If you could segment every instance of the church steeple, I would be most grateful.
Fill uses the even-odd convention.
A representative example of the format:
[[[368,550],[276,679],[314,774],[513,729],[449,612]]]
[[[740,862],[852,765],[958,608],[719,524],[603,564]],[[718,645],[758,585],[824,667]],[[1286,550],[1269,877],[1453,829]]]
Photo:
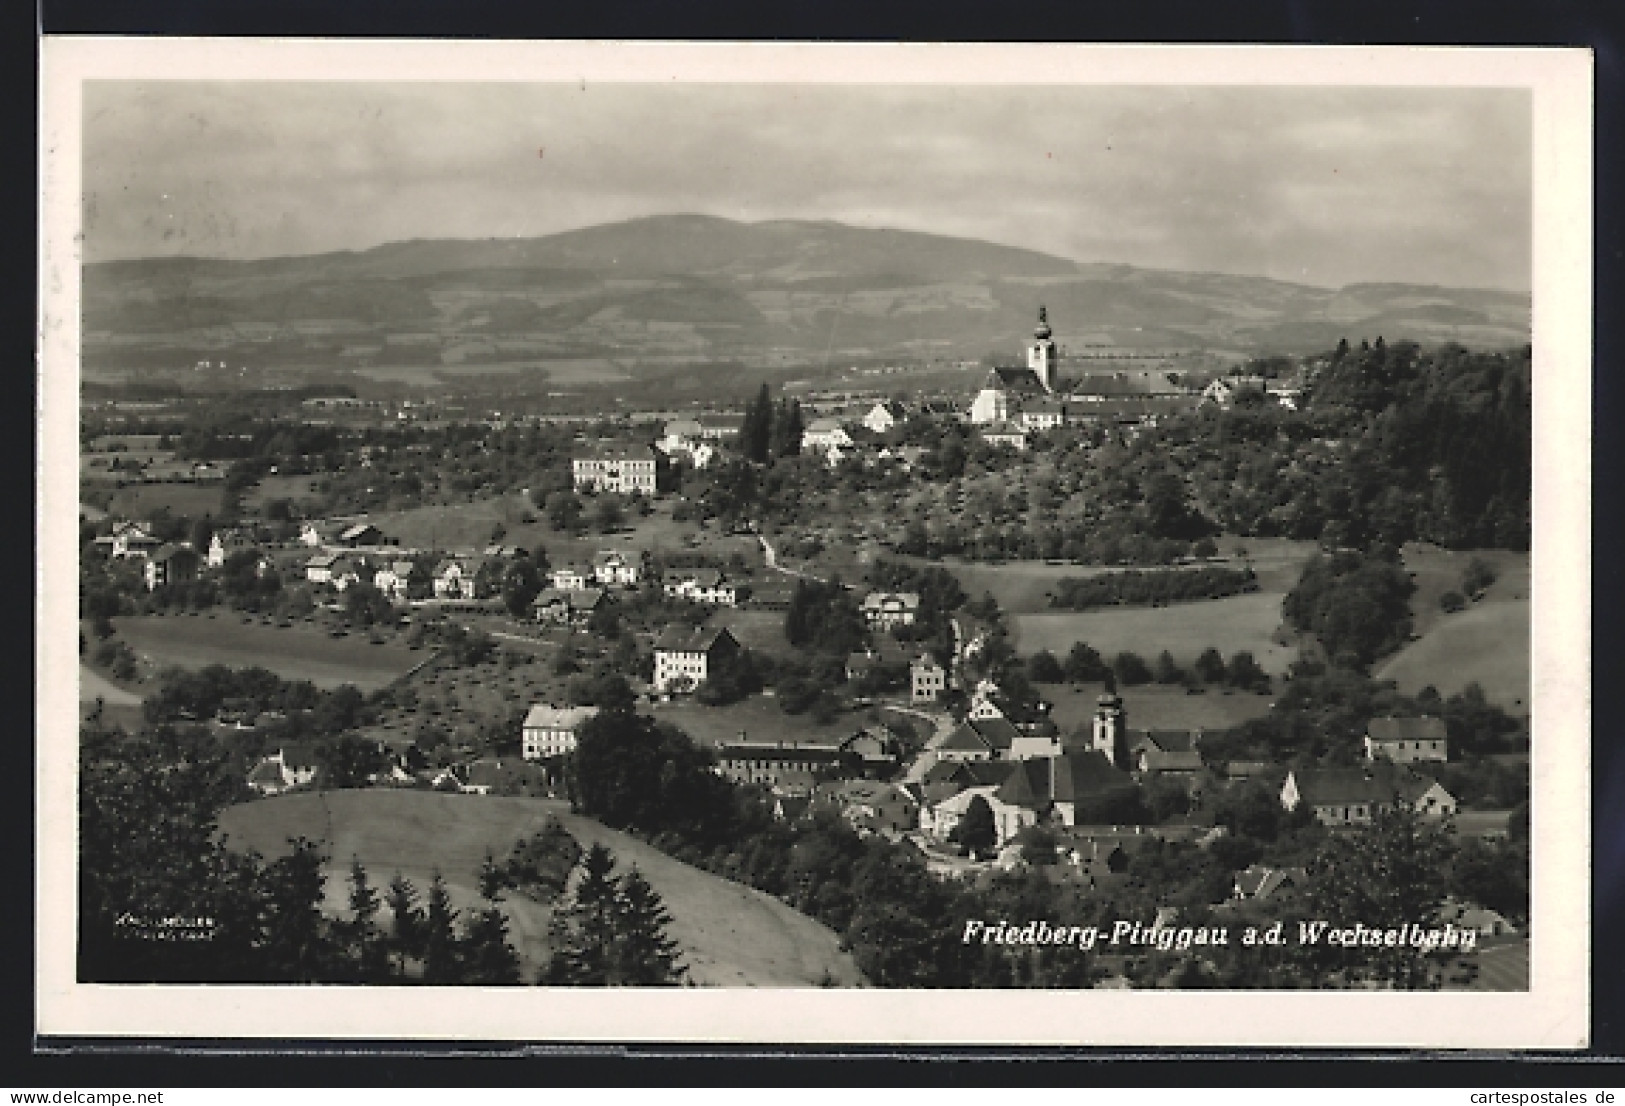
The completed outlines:
[[[1057,352],[1051,329],[1047,321],[1047,311],[1044,305],[1039,306],[1039,321],[1034,331],[1035,343],[1028,347],[1028,366],[1038,377],[1048,392],[1054,392],[1057,382]]]

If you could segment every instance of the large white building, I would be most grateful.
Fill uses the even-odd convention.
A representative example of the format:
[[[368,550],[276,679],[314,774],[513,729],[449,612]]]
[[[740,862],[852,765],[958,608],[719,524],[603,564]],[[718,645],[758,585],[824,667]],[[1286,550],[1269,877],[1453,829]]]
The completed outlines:
[[[579,729],[587,721],[597,715],[599,708],[595,706],[561,708],[543,704],[535,704],[530,709],[522,724],[522,757],[527,760],[539,760],[568,754],[576,749]]]
[[[716,662],[740,649],[739,643],[727,629],[688,628],[674,625],[668,627],[657,640],[654,647],[654,688],[663,693],[691,691],[708,679]]]
[[[624,494],[639,493],[653,497],[657,488],[657,462],[653,449],[646,446],[637,448],[601,448],[574,458],[572,462],[573,478],[577,490],[607,491]]]

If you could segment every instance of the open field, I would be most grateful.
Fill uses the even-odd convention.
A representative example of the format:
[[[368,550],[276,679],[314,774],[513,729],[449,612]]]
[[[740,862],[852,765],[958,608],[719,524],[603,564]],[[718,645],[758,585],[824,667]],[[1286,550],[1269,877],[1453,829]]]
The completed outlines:
[[[261,510],[266,503],[283,498],[293,503],[310,503],[320,501],[323,495],[319,489],[326,478],[319,476],[297,475],[270,475],[262,478],[243,498],[244,508],[250,510]]]
[[[194,669],[216,664],[238,667],[263,667],[288,680],[307,680],[326,689],[352,683],[366,692],[390,683],[428,656],[398,643],[371,644],[365,632],[353,632],[345,638],[333,638],[321,630],[302,625],[285,629],[256,622],[244,624],[236,614],[220,613],[217,617],[176,615],[124,617],[113,620],[118,635],[141,657],[158,666],[172,665]]]
[[[1531,676],[1529,607],[1527,601],[1493,603],[1487,598],[1479,604],[1450,616],[1383,664],[1375,673],[1378,678],[1395,680],[1400,690],[1411,694],[1430,684],[1447,697],[1476,681],[1488,700],[1515,714],[1528,712]]]
[[[1411,601],[1417,639],[1384,663],[1375,671],[1378,678],[1395,680],[1400,690],[1411,694],[1429,685],[1448,696],[1477,681],[1490,701],[1515,714],[1528,712],[1531,677],[1530,642],[1530,570],[1528,554],[1503,551],[1455,552],[1420,546],[1404,550],[1405,567],[1414,575],[1418,590]],[[1447,590],[1459,590],[1461,575],[1474,555],[1493,565],[1498,577],[1479,601],[1456,614],[1446,614],[1438,606],[1438,596]]]
[[[754,651],[782,658],[804,657],[801,651],[790,645],[784,634],[785,613],[781,611],[754,610],[722,607],[711,617],[707,625],[714,627],[727,627],[741,644]]]
[[[403,692],[416,697],[412,708],[398,706],[384,711],[378,723],[365,731],[364,736],[398,747],[415,741],[418,727],[426,723],[441,726],[459,740],[472,740],[482,723],[507,720],[515,710],[524,710],[536,703],[566,704],[565,687],[571,677],[554,675],[552,667],[553,646],[509,647],[505,644],[491,659],[469,669],[431,664],[403,683]],[[516,743],[520,736],[516,727],[511,734]],[[512,652],[512,661],[504,655]]]
[[[425,549],[470,549],[493,544],[492,534],[499,525],[505,529],[499,543],[532,550],[541,545],[553,565],[588,562],[596,551],[607,549],[649,551],[701,550],[725,558],[736,551],[744,555],[752,566],[761,564],[761,549],[753,537],[718,533],[714,526],[702,529],[696,522],[678,523],[671,519],[671,501],[658,502],[649,518],[629,517],[625,526],[615,534],[588,533],[580,538],[552,529],[541,512],[518,495],[480,499],[470,503],[426,506],[357,516],[374,525],[404,547]]]
[[[792,715],[784,713],[773,696],[755,696],[725,707],[710,707],[689,700],[651,706],[647,712],[658,720],[670,723],[685,731],[697,745],[708,746],[739,740],[742,732],[755,742],[775,741],[831,743],[844,739],[868,723],[867,716],[857,713],[843,714],[827,725],[818,724],[809,714]]]
[[[321,841],[331,859],[326,867],[328,910],[344,913],[351,858],[362,861],[375,888],[384,886],[398,870],[424,893],[437,870],[443,875],[455,905],[465,910],[477,904],[477,874],[486,853],[504,856],[515,841],[538,830],[550,815],[556,816],[583,846],[601,842],[615,853],[619,872],[636,866],[663,899],[673,919],[668,931],[680,946],[694,981],[709,986],[815,986],[828,976],[842,986],[857,986],[862,980],[832,931],[767,895],[689,867],[628,836],[569,813],[566,802],[410,791],[370,790],[289,795],[230,807],[221,816],[221,829],[233,845],[269,856],[285,853],[288,837],[301,835]],[[510,920],[510,937],[521,956],[527,983],[546,957],[548,908],[515,895],[504,904]]]
[[[1249,692],[1211,688],[1200,694],[1187,694],[1182,687],[1147,684],[1119,689],[1130,729],[1221,730],[1266,715],[1274,698]],[[1089,724],[1103,688],[1101,684],[1042,685],[1039,692],[1054,705],[1050,716],[1064,734]]]
[[[162,507],[174,515],[195,518],[218,515],[222,509],[222,484],[161,483],[129,485],[115,491],[109,507],[109,513],[115,516],[130,518],[147,518]]]
[[[1115,608],[1083,612],[1024,614],[1010,618],[1015,644],[1023,655],[1047,649],[1062,657],[1079,640],[1087,643],[1109,659],[1120,651],[1134,651],[1151,664],[1162,650],[1168,650],[1181,665],[1190,665],[1208,645],[1217,649],[1227,658],[1236,651],[1250,651],[1261,667],[1273,674],[1283,673],[1296,652],[1271,640],[1281,621],[1281,593],[1262,592],[1164,607]]]
[[[1429,545],[1411,544],[1402,550],[1403,565],[1418,588],[1411,601],[1414,633],[1423,637],[1435,628],[1460,616],[1446,614],[1439,606],[1439,596],[1448,591],[1461,592],[1461,580],[1470,562],[1476,558],[1488,563],[1496,572],[1497,578],[1476,606],[1513,602],[1528,603],[1530,580],[1530,558],[1528,553],[1497,550],[1471,551],[1451,551]]]

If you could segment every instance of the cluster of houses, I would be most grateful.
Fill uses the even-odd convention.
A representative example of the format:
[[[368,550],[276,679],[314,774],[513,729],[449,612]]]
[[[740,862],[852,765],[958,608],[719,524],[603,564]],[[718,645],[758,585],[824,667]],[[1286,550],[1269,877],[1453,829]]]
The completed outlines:
[[[81,455],[81,471],[86,478],[98,478],[119,484],[134,483],[217,483],[225,480],[227,474],[225,466],[215,462],[179,459],[162,434],[122,434],[102,437],[87,443]]]

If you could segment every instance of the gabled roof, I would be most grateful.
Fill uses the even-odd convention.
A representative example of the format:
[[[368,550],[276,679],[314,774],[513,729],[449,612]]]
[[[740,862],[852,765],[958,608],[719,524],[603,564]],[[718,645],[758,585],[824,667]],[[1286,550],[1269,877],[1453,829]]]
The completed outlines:
[[[283,764],[291,770],[300,769],[314,769],[319,767],[319,763],[315,757],[313,748],[308,745],[296,743],[291,743],[281,746],[280,751]]]
[[[533,606],[546,608],[557,604],[565,605],[574,611],[590,611],[595,609],[605,596],[604,590],[598,588],[576,589],[558,589],[549,587],[540,592],[533,602]]]
[[[312,567],[319,568],[332,566],[338,559],[337,555],[326,553],[313,555],[306,563],[307,567]]]
[[[916,593],[877,592],[866,595],[861,605],[864,611],[876,611],[891,607],[900,607],[905,610],[916,610],[920,604],[920,596]]]
[[[1043,807],[1052,802],[1075,802],[1093,796],[1133,787],[1133,781],[1127,774],[1114,767],[1104,754],[1094,751],[1067,754],[1053,758],[1037,758],[1016,762],[1009,777],[999,791],[1001,802],[1033,808]]]
[[[991,748],[998,751],[1007,751],[1015,739],[1020,736],[1020,732],[1008,719],[1002,717],[983,719],[967,719],[965,726],[972,730]]]
[[[709,628],[705,627],[690,628],[680,625],[668,625],[655,642],[654,649],[658,651],[693,652],[708,652],[717,644],[725,639],[737,647],[738,641],[726,627]]]
[[[357,523],[343,530],[338,536],[344,540],[351,540],[364,534],[369,531],[378,531],[377,527],[369,523]]]
[[[939,671],[943,671],[942,666],[936,661],[935,657],[927,653],[919,655],[911,660],[910,665],[911,669],[934,669]]]
[[[1265,761],[1232,760],[1226,764],[1224,774],[1231,778],[1250,778],[1269,774],[1275,767],[1272,763]]]
[[[1129,748],[1136,753],[1142,749],[1154,749],[1165,753],[1190,751],[1197,746],[1197,734],[1190,731],[1162,730],[1149,730],[1145,731],[1131,731],[1129,735]]]
[[[690,437],[697,436],[701,433],[702,427],[699,421],[692,419],[678,419],[669,421],[665,424],[663,436],[668,437]]]
[[[1203,765],[1200,755],[1194,750],[1164,752],[1153,747],[1144,750],[1145,767],[1150,772],[1173,771],[1199,771]]]
[[[900,419],[905,418],[906,410],[903,404],[895,400],[879,401],[871,408],[869,413],[873,414],[876,410],[883,410],[895,418]]]
[[[1267,898],[1284,887],[1302,884],[1307,874],[1303,868],[1289,868],[1285,869],[1254,865],[1236,874],[1235,881],[1236,890],[1244,897],[1262,899]]]
[[[1389,742],[1423,740],[1444,741],[1447,737],[1447,730],[1443,718],[1427,716],[1415,717],[1383,717],[1371,719],[1367,726],[1367,735],[1375,742]]]
[[[1434,780],[1420,776],[1413,770],[1383,761],[1361,768],[1339,768],[1305,769],[1293,773],[1301,799],[1312,806],[1354,803],[1388,803],[1397,797],[1407,802],[1413,802],[1438,784]]]
[[[595,445],[579,449],[573,456],[573,460],[590,461],[644,460],[652,461],[654,457],[652,445],[630,446]]]
[[[177,557],[186,558],[196,558],[197,554],[190,548],[183,546],[171,544],[166,544],[161,546],[151,555],[150,560],[155,563],[160,563],[171,560]]]
[[[581,706],[564,708],[538,703],[531,707],[522,724],[525,729],[535,728],[569,730],[574,730],[586,721],[598,714],[599,708],[595,706]]]
[[[959,762],[948,760],[939,760],[928,769],[923,778],[927,786],[945,786],[957,788],[1002,783],[1009,773],[1009,765],[1005,762]]]
[[[1024,367],[996,367],[991,369],[984,383],[984,387],[1010,390],[1038,395],[1046,394],[1047,390],[1039,376],[1033,369]]]

